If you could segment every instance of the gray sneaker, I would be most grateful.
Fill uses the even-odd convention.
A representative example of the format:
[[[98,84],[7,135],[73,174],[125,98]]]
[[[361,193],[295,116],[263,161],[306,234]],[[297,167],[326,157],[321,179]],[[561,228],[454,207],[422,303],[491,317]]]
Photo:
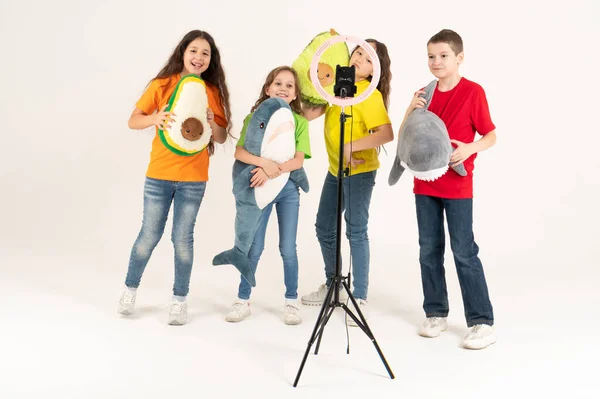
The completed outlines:
[[[312,306],[321,306],[325,300],[328,290],[327,284],[323,284],[319,286],[318,290],[307,295],[301,297],[301,303],[305,305]],[[343,288],[339,293],[339,298],[340,302],[345,302],[348,298],[347,292]]]
[[[135,310],[136,290],[133,290],[125,286],[121,295],[118,309],[118,313],[124,315],[130,315],[134,314]]]
[[[168,325],[183,325],[187,323],[187,301],[180,301],[176,299],[173,299],[171,307],[169,314],[169,320]]]

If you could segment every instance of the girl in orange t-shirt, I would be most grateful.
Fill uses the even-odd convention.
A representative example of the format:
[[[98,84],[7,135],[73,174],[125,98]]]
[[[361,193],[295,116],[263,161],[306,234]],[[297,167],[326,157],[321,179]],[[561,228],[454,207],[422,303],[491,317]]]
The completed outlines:
[[[132,249],[124,289],[120,299],[118,313],[131,316],[135,309],[136,291],[151,255],[162,236],[170,208],[173,202],[173,221],[172,238],[175,256],[175,278],[173,290],[173,300],[169,315],[169,325],[179,325],[187,323],[187,306],[186,302],[193,262],[193,235],[195,222],[204,194],[208,177],[209,156],[214,153],[214,141],[224,143],[229,132],[231,119],[228,90],[218,48],[210,34],[195,29],[186,34],[175,49],[165,66],[151,82],[137,103],[128,123],[130,129],[143,129],[153,126],[157,126],[157,133],[154,139],[144,187],[144,203],[142,227]],[[174,114],[165,111],[170,97],[181,77],[191,74],[198,75],[205,81],[208,101],[207,119],[213,133],[208,148],[193,156],[177,155],[164,146],[158,135],[158,129],[168,128]]]

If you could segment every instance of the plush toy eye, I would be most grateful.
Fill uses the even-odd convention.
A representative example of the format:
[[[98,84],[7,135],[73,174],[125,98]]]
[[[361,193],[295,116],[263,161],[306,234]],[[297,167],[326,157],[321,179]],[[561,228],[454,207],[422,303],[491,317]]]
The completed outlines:
[[[330,76],[330,74],[326,74],[326,77],[329,78]]]
[[[260,128],[263,129],[264,129],[265,124],[264,123],[263,121],[260,125]]]

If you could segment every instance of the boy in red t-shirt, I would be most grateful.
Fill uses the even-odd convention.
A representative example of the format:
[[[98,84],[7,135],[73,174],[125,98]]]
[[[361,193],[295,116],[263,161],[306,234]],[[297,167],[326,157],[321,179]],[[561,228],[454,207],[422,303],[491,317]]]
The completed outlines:
[[[496,140],[495,126],[491,119],[484,90],[479,85],[460,76],[458,71],[464,57],[462,39],[456,32],[444,29],[433,36],[427,43],[429,69],[439,81],[428,109],[439,116],[446,125],[451,141],[456,147],[451,157],[451,162],[463,163],[467,173],[466,177],[459,176],[451,167],[441,178],[431,182],[414,179],[414,189],[419,235],[421,273],[424,297],[423,307],[427,318],[419,330],[420,336],[435,337],[447,328],[447,317],[449,309],[444,266],[445,235],[443,214],[446,213],[451,246],[461,289],[467,325],[471,328],[462,345],[469,349],[482,349],[495,342],[493,311],[481,262],[478,256],[478,247],[474,240],[472,225],[473,169],[477,153],[493,146]],[[423,108],[425,101],[421,95],[425,93],[421,89],[414,96],[406,112],[405,118],[416,108]],[[483,136],[474,142],[476,132]]]

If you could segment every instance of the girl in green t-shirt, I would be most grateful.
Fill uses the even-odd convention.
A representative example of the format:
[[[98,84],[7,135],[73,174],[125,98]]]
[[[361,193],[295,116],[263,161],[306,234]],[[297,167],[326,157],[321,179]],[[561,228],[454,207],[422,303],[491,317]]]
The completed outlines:
[[[287,66],[281,66],[269,72],[258,99],[245,119],[240,138],[236,147],[235,158],[244,163],[257,166],[252,172],[251,187],[262,186],[268,179],[277,177],[282,173],[290,172],[301,168],[305,159],[309,159],[311,154],[307,119],[302,116],[300,89],[298,77],[295,71]],[[275,204],[279,226],[279,247],[284,266],[285,302],[283,319],[285,324],[294,325],[301,323],[297,298],[298,276],[298,259],[296,249],[296,241],[299,211],[299,187],[289,179],[285,186],[274,200],[264,208],[253,242],[248,254],[250,265],[255,272],[264,247],[266,228],[273,207]],[[295,122],[296,153],[293,159],[282,164],[277,164],[269,160],[254,155],[244,149],[246,130],[252,114],[264,100],[278,96],[286,101],[292,109]],[[240,322],[250,315],[250,302],[251,286],[242,276],[238,290],[238,297],[225,319],[230,322]]]

